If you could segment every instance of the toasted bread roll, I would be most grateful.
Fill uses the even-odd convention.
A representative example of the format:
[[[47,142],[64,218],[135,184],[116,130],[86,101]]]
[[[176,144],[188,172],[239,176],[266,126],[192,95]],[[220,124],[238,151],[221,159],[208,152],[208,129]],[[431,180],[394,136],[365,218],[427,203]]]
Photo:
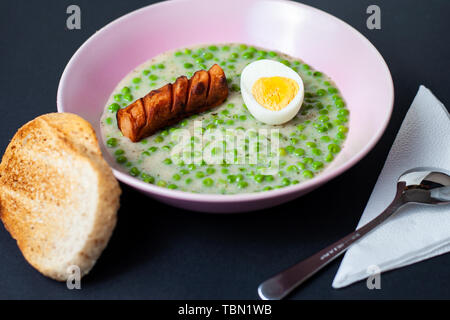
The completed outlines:
[[[94,130],[89,123],[78,116],[66,113],[54,113],[41,116],[31,121],[20,128],[8,146],[0,165],[0,217],[5,226],[17,243],[25,258],[32,266],[45,275],[63,282],[69,277],[72,266],[77,266],[82,276],[89,272],[106,246],[116,223],[116,213],[119,207],[120,188],[109,167],[103,159]]]
[[[195,72],[190,81],[184,76],[177,78],[174,84],[168,84],[161,88],[152,91],[143,98],[139,99],[123,109],[120,109],[117,113],[117,122],[120,131],[133,142],[137,142],[146,137],[165,127],[176,123],[184,118],[196,113],[202,112],[221,104],[225,101],[228,95],[228,88],[225,74],[219,65],[215,64],[209,71],[202,70]],[[145,116],[145,121],[141,120]]]

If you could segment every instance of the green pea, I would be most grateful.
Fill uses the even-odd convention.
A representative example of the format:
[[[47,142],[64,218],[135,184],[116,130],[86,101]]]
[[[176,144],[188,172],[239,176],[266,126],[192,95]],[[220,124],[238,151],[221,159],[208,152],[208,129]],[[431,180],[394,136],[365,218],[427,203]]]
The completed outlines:
[[[116,147],[118,142],[116,138],[111,138],[106,141],[107,146],[112,148]]]
[[[273,188],[269,186],[267,186],[263,188],[263,191],[268,191],[273,190]]]
[[[338,127],[338,131],[342,133],[346,133],[348,132],[348,128],[344,126],[342,126],[342,125]]]
[[[339,152],[340,152],[340,146],[339,146],[336,144],[330,144],[329,143],[328,148],[330,152],[335,154]]]
[[[127,162],[127,158],[124,156],[120,156],[116,158],[116,161],[120,164],[125,164],[123,163]]]
[[[241,115],[240,117],[239,115],[239,120],[242,121],[243,121],[247,120],[247,116],[243,115]]]
[[[234,121],[230,119],[231,120],[227,120],[226,123],[228,125],[233,125],[234,123]]]
[[[302,173],[305,178],[309,179],[313,177],[314,175],[312,171],[308,170],[304,170]]]
[[[316,91],[316,95],[320,97],[321,96],[327,95],[326,94],[327,92],[323,89],[319,89]]]
[[[184,54],[180,51],[178,51],[174,53],[174,56],[178,57]]]
[[[207,48],[212,51],[217,51],[218,49],[218,47],[214,45],[212,45]]]
[[[187,184],[193,183],[192,182],[193,180],[191,178],[187,178],[185,182]]]
[[[203,185],[207,187],[211,187],[214,183],[213,179],[209,178],[205,178],[203,181]]]
[[[298,167],[294,165],[292,165],[286,168],[288,169],[285,169],[289,172],[298,172]]]
[[[294,138],[291,138],[290,140],[291,144],[295,144],[294,145],[298,143],[298,139]]]
[[[320,109],[319,114],[324,115],[326,115],[330,112],[328,110],[324,109],[322,110],[321,111]]]
[[[222,47],[222,51],[229,51],[230,49],[230,47],[226,45]]]
[[[193,68],[193,64],[186,62],[188,63],[184,63],[184,68],[189,69]]]
[[[280,156],[286,156],[287,154],[286,149],[282,148],[279,148],[278,152]]]
[[[162,136],[158,136],[153,140],[157,143],[160,143],[164,141],[164,138]]]
[[[295,155],[301,157],[299,156],[303,156],[305,154],[305,150],[301,148],[296,148],[298,149],[295,149],[294,153]]]
[[[216,170],[214,168],[210,167],[206,169],[207,174],[209,175],[214,174]]]
[[[305,64],[301,67],[305,70],[309,70],[312,68],[307,64]]]
[[[265,174],[264,179],[266,182],[270,182],[274,181],[274,177],[271,175],[266,175]]]
[[[120,94],[115,94],[114,96],[114,100],[118,102],[120,102],[122,99],[122,95]]]
[[[199,64],[203,63],[206,61],[201,57],[199,57],[195,59],[196,63]]]
[[[285,148],[288,153],[293,153],[295,149],[296,148],[290,145]]]
[[[190,164],[186,167],[191,171],[192,171],[196,169],[196,168],[195,164]]]
[[[211,52],[207,52],[203,54],[203,57],[207,60],[211,60],[214,56]]]
[[[298,169],[303,170],[304,170],[306,166],[305,165],[304,163],[300,162],[298,162],[297,165]]]
[[[288,60],[284,60],[280,61],[281,63],[289,67],[291,64]]]
[[[144,173],[140,176],[142,176],[144,182],[152,184],[154,183],[155,179],[153,176],[148,175]]]
[[[129,171],[130,175],[131,175],[135,177],[139,175],[140,174],[140,170],[139,172],[138,168],[134,167]]]
[[[336,138],[341,139],[341,140],[345,139],[346,136],[345,133],[341,132],[339,132],[336,134]]]
[[[135,77],[137,78],[133,78],[132,82],[135,84],[139,84],[141,82],[141,78]]]
[[[290,179],[288,178],[283,178],[281,182],[283,186],[289,186],[291,183]]]
[[[161,187],[165,187],[167,184],[168,183],[163,180],[159,180],[157,183],[157,185]]]
[[[307,142],[306,144],[309,148],[313,148],[317,147],[317,144],[313,142]]]
[[[205,173],[201,171],[197,171],[195,176],[198,178],[203,178],[205,175]]]
[[[163,162],[164,164],[169,165],[173,163],[171,159],[169,158],[167,158],[163,160]]]
[[[237,53],[233,53],[229,56],[233,59],[235,59],[239,58],[239,54]]]
[[[230,104],[227,104],[227,108],[232,109],[236,106],[232,103],[228,103]]]
[[[173,190],[178,188],[178,186],[174,184],[170,184],[166,187],[169,189],[172,189]]]
[[[108,108],[108,110],[112,113],[116,112],[120,109],[120,105],[116,103],[112,103]]]
[[[268,53],[267,52],[262,50],[258,50],[257,53],[258,56],[261,57],[266,57]]]
[[[165,151],[170,151],[170,146],[166,145],[167,146],[163,146],[161,149]]]
[[[113,153],[118,156],[118,155],[122,155],[126,153],[125,152],[123,149],[118,149]]]
[[[329,93],[332,94],[338,93],[338,89],[333,87],[329,87],[328,90]]]
[[[345,105],[344,101],[340,99],[339,99],[335,101],[335,104],[337,108],[343,108]]]
[[[240,51],[243,51],[247,49],[248,47],[248,46],[244,44],[240,44],[238,48]]]
[[[297,130],[301,132],[305,129],[305,126],[302,124],[300,124],[296,126]]]
[[[316,170],[320,170],[319,169],[323,168],[323,163],[319,161],[315,161],[312,163],[312,167]]]
[[[323,153],[322,152],[321,150],[317,148],[313,148],[312,151],[313,154],[319,156]]]
[[[113,119],[110,117],[109,117],[105,119],[106,124],[111,125],[113,123]]]
[[[151,81],[155,81],[158,80],[158,76],[153,74],[149,76],[149,78]]]
[[[245,52],[243,55],[243,58],[246,59],[252,59],[254,55],[252,54],[254,53],[247,51],[249,52]]]
[[[151,147],[147,150],[151,152],[153,153],[156,152],[158,148],[154,146]]]
[[[161,131],[160,135],[161,133],[161,136],[165,137],[168,136],[169,133],[168,130],[165,130]]]
[[[245,181],[239,181],[237,185],[238,185],[238,188],[242,189],[247,187],[248,185],[249,184]]]
[[[322,73],[318,71],[317,71],[313,73],[313,76],[316,77],[321,77],[322,75]]]
[[[123,99],[128,102],[131,102],[133,99],[133,95],[129,94],[125,94],[124,96],[123,94]]]
[[[122,94],[129,94],[131,91],[129,87],[125,87],[121,90]]]
[[[225,168],[222,168],[221,171],[222,174],[228,174],[229,173],[229,169]]]
[[[188,123],[188,121],[186,120],[184,120],[180,122],[180,126],[185,127]]]
[[[234,175],[228,175],[227,178],[228,182],[233,183],[236,181],[236,176]]]
[[[244,180],[244,176],[242,174],[238,174],[237,176],[236,174],[236,181],[240,181]],[[245,171],[245,168],[241,168],[239,169],[244,169],[240,171]]]
[[[318,120],[322,122],[326,122],[329,121],[329,117],[325,115],[321,115],[323,116],[320,116],[319,115]]]
[[[264,175],[258,174],[254,176],[254,180],[258,183],[262,183],[264,180]]]
[[[157,65],[157,68],[160,69],[165,69],[165,65],[161,63]]]
[[[302,135],[299,135],[299,138],[304,141],[307,140],[308,137],[304,134],[300,134]]]
[[[144,73],[142,74],[146,76],[151,73],[150,72],[149,70],[145,70],[141,73]]]
[[[240,89],[239,85],[235,84],[232,84],[231,89],[233,92],[237,92],[241,90]]]
[[[306,158],[303,158],[303,162],[306,164],[311,164],[313,161],[313,159],[308,157],[304,157]]]
[[[323,136],[322,135],[321,140],[325,142],[330,142],[331,140],[332,139],[328,136]]]
[[[276,57],[278,54],[277,53],[273,51],[269,51],[268,54],[270,57]]]
[[[329,162],[333,161],[334,157],[331,153],[329,154],[325,157],[325,161]]]

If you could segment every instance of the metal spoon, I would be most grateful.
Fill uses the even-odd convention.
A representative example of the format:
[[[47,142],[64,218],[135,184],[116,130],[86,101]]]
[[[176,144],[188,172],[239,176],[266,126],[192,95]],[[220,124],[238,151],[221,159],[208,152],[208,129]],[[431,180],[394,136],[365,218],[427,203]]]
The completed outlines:
[[[405,172],[398,180],[397,187],[397,191],[394,199],[390,205],[378,216],[362,227],[314,255],[284,271],[260,284],[257,291],[262,300],[278,300],[283,298],[293,290],[325,266],[343,253],[355,242],[364,236],[391,216],[401,207],[407,203],[416,203],[432,205],[450,203],[450,176],[438,169],[422,168],[416,168]]]

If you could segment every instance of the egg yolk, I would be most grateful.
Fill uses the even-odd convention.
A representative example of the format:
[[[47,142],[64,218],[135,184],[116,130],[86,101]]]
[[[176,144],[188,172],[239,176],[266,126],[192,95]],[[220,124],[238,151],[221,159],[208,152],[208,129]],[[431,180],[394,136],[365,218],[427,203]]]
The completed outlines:
[[[286,107],[294,98],[297,94],[299,89],[298,83],[291,79],[284,77],[276,76],[274,77],[263,77],[258,79],[253,85],[252,90],[252,94],[257,102],[265,108],[274,111],[278,111]]]

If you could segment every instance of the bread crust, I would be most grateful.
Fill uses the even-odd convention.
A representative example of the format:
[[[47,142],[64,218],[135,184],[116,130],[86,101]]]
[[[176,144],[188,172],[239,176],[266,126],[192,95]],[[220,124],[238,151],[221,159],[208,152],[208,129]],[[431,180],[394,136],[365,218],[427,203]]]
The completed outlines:
[[[7,230],[16,241],[25,258],[32,266],[45,275],[59,281],[65,281],[70,275],[68,268],[74,265],[79,267],[81,277],[89,272],[107,244],[116,224],[121,190],[109,167],[102,156],[94,130],[89,123],[77,115],[66,113],[52,113],[38,117],[21,127],[8,145],[0,165],[0,217]]]

